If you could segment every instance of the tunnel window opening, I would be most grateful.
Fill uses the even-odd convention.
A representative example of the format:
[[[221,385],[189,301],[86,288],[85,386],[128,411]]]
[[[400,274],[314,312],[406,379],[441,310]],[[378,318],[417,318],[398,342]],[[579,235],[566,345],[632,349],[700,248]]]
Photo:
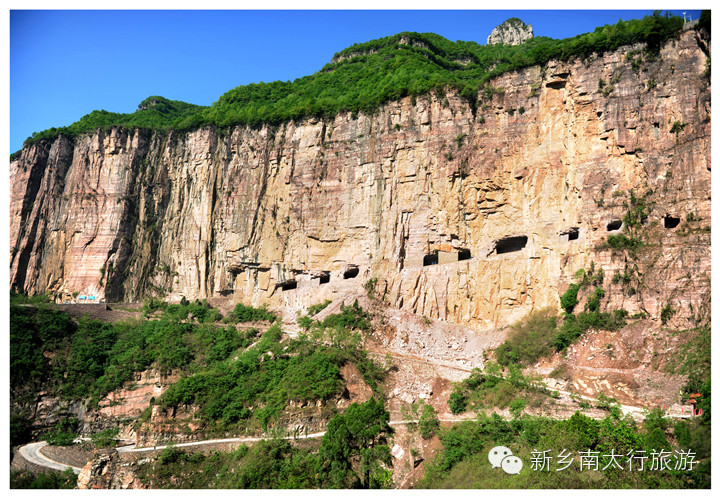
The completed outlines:
[[[423,266],[426,266],[437,265],[439,261],[437,252],[434,253],[425,255],[423,259]]]
[[[281,283],[278,285],[281,287],[282,291],[286,291],[296,289],[297,287],[297,281],[295,280],[289,280]]]
[[[666,229],[670,229],[674,228],[678,226],[680,222],[680,218],[667,215],[663,218],[664,222],[664,226]]]
[[[343,277],[345,279],[351,279],[357,277],[359,273],[359,268],[355,267],[351,267],[353,268],[349,268],[344,272]]]
[[[622,221],[617,219],[610,221],[607,225],[607,231],[614,231],[619,230],[622,226]]]
[[[329,273],[325,273],[325,274],[320,275],[319,280],[319,284],[324,284],[329,283],[330,279],[330,275]]]
[[[569,230],[568,235],[568,239],[569,241],[576,240],[579,238],[579,229],[574,227]]]
[[[458,252],[458,261],[468,260],[471,259],[471,251],[468,249],[459,249]]]
[[[500,240],[496,242],[496,254],[502,254],[512,252],[520,251],[526,246],[528,238],[527,236],[518,236],[516,237],[508,237]]]

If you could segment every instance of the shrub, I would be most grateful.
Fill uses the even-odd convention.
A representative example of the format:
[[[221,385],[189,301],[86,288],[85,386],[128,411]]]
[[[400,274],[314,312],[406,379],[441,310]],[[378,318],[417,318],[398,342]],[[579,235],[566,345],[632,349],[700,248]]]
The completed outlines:
[[[385,409],[382,402],[372,398],[364,403],[354,403],[348,407],[345,413],[336,415],[328,424],[326,433],[322,439],[318,455],[320,473],[331,488],[379,488],[385,477],[382,466],[389,467],[393,464],[387,437],[393,434],[393,430],[389,425],[389,414]]]
[[[355,299],[354,304],[350,306],[341,305],[341,313],[332,315],[325,318],[321,324],[322,328],[343,328],[349,330],[369,331],[371,327],[368,313],[363,310]]]
[[[671,447],[663,430],[659,428],[654,428],[645,435],[644,440],[644,447],[650,451],[654,450],[658,451],[662,449],[669,450]]]
[[[68,446],[73,444],[74,440],[77,436],[78,421],[74,418],[70,418],[59,421],[45,436],[45,439],[49,444],[57,446]]]
[[[23,444],[30,441],[32,438],[32,423],[30,419],[23,415],[15,413],[11,413],[10,420],[10,443],[11,447]]]
[[[177,462],[185,458],[187,454],[181,449],[174,447],[174,445],[170,445],[164,449],[159,456],[158,459],[161,464],[165,465]]]
[[[449,408],[453,414],[458,414],[464,412],[467,408],[467,400],[460,389],[457,386],[451,393],[449,397],[448,404]]]
[[[619,321],[617,322],[623,321],[623,319],[628,317],[629,313],[627,310],[623,309],[618,309],[613,311],[613,315],[616,321]]]
[[[662,307],[660,314],[660,317],[663,324],[666,324],[672,317],[675,313],[676,312],[672,307],[671,303],[667,303],[666,305]]]
[[[377,278],[372,278],[365,282],[364,287],[366,291],[368,296],[370,299],[374,298],[375,287],[376,287],[377,282]]]
[[[631,191],[630,198],[630,206],[628,211],[623,218],[623,222],[630,228],[636,228],[645,223],[647,219],[650,207],[647,203],[644,197],[637,197]]]
[[[453,413],[460,413],[470,408],[476,408],[495,407],[504,408],[508,406],[516,399],[522,397],[542,402],[543,397],[551,394],[534,380],[524,376],[520,368],[511,364],[507,369],[507,375],[503,377],[503,368],[496,363],[488,362],[483,371],[475,368],[470,376],[461,382],[455,384],[448,401],[448,406]]]
[[[264,306],[260,308],[255,308],[251,306],[246,306],[241,303],[237,303],[232,313],[238,322],[244,322],[265,321],[274,322],[277,318],[275,314],[268,311]]]
[[[164,310],[169,305],[165,301],[155,298],[150,297],[145,299],[143,303],[142,310],[145,315],[149,315],[156,311],[160,310]]]
[[[515,399],[510,403],[509,410],[511,414],[512,414],[514,418],[518,418],[522,413],[525,409],[526,405],[525,401],[521,399]]]
[[[677,441],[678,445],[682,448],[690,448],[692,444],[692,438],[689,425],[685,420],[680,420],[675,423],[674,429],[674,435]]]
[[[645,415],[645,420],[644,422],[645,428],[648,432],[658,427],[663,432],[667,430],[671,422],[665,417],[665,410],[659,407],[651,410],[647,410],[644,415]]]
[[[581,285],[575,283],[571,283],[568,288],[566,292],[561,296],[561,305],[568,313],[572,313],[574,308],[578,303],[577,295]]]
[[[616,235],[607,235],[607,243],[609,247],[616,250],[629,249],[635,249],[641,246],[641,241],[635,238],[630,238],[623,234]]]
[[[115,439],[118,436],[119,430],[118,428],[110,428],[99,432],[91,436],[92,443],[96,446],[101,448],[114,447],[117,443]]]
[[[308,316],[299,316],[297,322],[298,324],[301,328],[308,329],[313,325],[314,321]]]
[[[604,297],[605,293],[601,287],[596,287],[595,291],[588,300],[586,307],[586,311],[595,312],[599,310],[600,300]]]
[[[322,303],[316,304],[309,307],[308,310],[307,315],[309,316],[313,316],[315,315],[326,308],[326,307],[332,303],[332,301],[331,300],[327,300]]]
[[[671,133],[678,135],[687,124],[688,123],[683,123],[680,121],[675,121],[672,126],[670,130]]]
[[[585,449],[594,448],[598,440],[599,425],[597,421],[577,412],[566,421],[562,423],[569,434],[574,440],[578,449]]]

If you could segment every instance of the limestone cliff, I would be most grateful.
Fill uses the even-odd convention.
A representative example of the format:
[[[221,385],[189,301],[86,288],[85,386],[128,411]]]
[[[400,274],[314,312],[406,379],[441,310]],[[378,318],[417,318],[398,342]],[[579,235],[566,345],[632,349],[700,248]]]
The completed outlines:
[[[31,293],[48,292],[59,301],[73,300],[78,294],[109,300],[131,300],[162,293],[171,299],[228,296],[246,303],[302,307],[359,288],[371,278],[377,278],[376,290],[391,305],[423,315],[486,329],[513,322],[534,309],[555,306],[577,269],[601,264],[609,280],[636,264],[602,246],[615,220],[622,220],[631,191],[654,202],[648,224],[657,236],[637,271],[641,277],[631,292],[611,292],[612,305],[657,316],[662,305],[673,301],[678,320],[689,320],[710,297],[710,87],[705,72],[709,49],[696,31],[688,30],[664,47],[656,60],[643,60],[635,46],[587,60],[536,67],[496,78],[474,110],[454,93],[404,99],[386,105],[372,115],[341,114],[332,119],[291,122],[277,128],[200,129],[189,133],[160,133],[116,128],[70,139],[64,137],[27,146],[10,166],[11,204],[10,214],[11,288]]]

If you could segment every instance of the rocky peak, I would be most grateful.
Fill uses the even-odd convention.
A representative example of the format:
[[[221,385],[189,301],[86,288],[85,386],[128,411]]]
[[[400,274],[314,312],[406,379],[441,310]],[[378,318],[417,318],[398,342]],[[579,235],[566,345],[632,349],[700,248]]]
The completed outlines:
[[[523,21],[517,18],[511,18],[494,28],[487,40],[487,44],[519,45],[534,36],[532,26],[524,23]]]

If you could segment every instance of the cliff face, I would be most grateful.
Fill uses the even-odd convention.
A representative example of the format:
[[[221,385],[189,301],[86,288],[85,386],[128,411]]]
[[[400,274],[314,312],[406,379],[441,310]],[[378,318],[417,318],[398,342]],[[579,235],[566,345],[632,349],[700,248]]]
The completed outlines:
[[[678,319],[689,320],[710,297],[710,87],[705,72],[708,49],[695,31],[685,31],[651,62],[629,47],[586,62],[556,63],[502,76],[492,82],[495,92],[481,95],[476,113],[456,95],[408,98],[386,105],[374,114],[289,123],[277,129],[206,129],[171,135],[119,129],[29,146],[11,163],[10,286],[31,293],[49,292],[59,300],[71,300],[79,294],[107,300],[128,300],[163,292],[171,299],[228,296],[246,303],[301,307],[361,288],[368,279],[377,278],[376,293],[393,306],[482,329],[512,323],[534,309],[558,305],[560,296],[578,269],[601,264],[609,280],[636,267],[638,278],[632,292],[611,292],[612,306],[656,316],[663,305],[672,301]],[[607,224],[624,216],[631,190],[653,204],[648,221],[649,243],[636,261],[601,246],[609,233]],[[666,215],[681,222],[676,228],[665,228]]]

